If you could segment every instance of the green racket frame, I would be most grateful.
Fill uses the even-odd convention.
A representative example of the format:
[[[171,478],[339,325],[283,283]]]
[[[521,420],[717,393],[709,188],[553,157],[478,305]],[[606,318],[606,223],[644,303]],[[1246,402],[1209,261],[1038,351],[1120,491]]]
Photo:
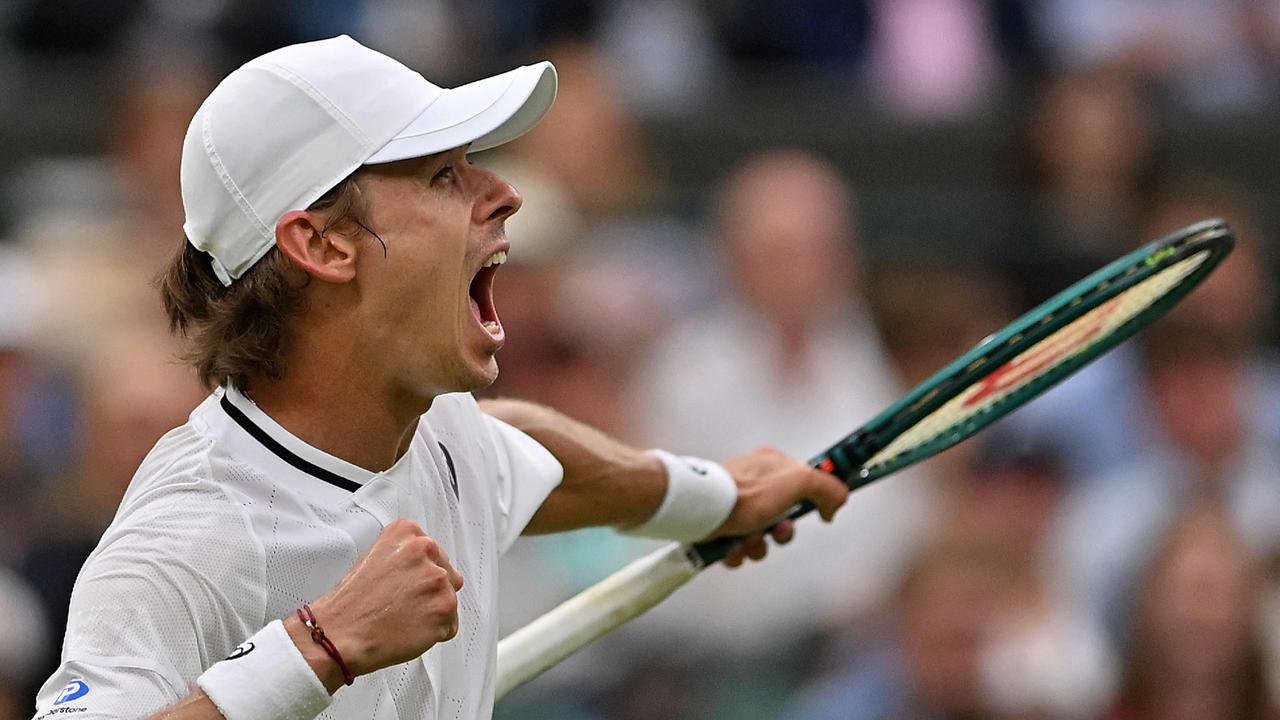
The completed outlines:
[[[1226,222],[1218,218],[1196,223],[1150,243],[1118,259],[1047,300],[938,371],[877,416],[811,460],[809,464],[837,476],[854,490],[959,443],[1043,392],[1147,326],[1198,285],[1233,249],[1235,238]],[[901,434],[1016,357],[1084,315],[1171,266],[1202,252],[1209,253],[1204,261],[1143,310],[1049,369],[924,443],[869,467],[865,464]],[[693,545],[691,552],[703,566],[719,561],[742,538],[723,538]],[[809,512],[815,506],[805,501],[786,515],[793,520]]]

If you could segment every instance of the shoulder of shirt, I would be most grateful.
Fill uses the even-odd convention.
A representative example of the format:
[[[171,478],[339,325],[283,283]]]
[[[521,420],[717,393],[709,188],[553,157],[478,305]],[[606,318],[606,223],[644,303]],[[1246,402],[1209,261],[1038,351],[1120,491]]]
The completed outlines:
[[[433,400],[432,405],[426,416],[429,417],[436,414],[463,413],[480,413],[478,402],[470,392],[458,392],[439,395]]]
[[[419,433],[423,431],[423,425],[436,429],[447,427],[462,429],[468,425],[481,423],[484,415],[475,398],[469,393],[450,393],[435,397],[428,412],[423,415],[423,422],[419,426]]]
[[[451,393],[435,397],[430,409],[423,417],[416,431],[427,447],[441,446],[455,463],[466,463],[469,457],[472,470],[484,472],[496,471],[496,461],[500,439],[496,433],[495,422],[480,407],[478,401],[469,393]]]
[[[200,431],[198,423],[191,421],[163,435],[139,466],[121,504],[121,510],[145,497],[153,498],[157,495],[189,486],[202,484],[211,485],[212,476],[210,456],[214,449],[214,440]]]
[[[100,550],[114,538],[133,530],[144,529],[149,534],[165,531],[167,535],[181,534],[195,543],[208,534],[232,534],[238,526],[255,542],[248,517],[240,501],[224,483],[217,482],[214,476],[212,456],[216,451],[216,441],[202,430],[194,412],[192,420],[162,436],[140,465],[123,498],[116,516],[103,537]]]
[[[73,604],[82,614],[105,602],[113,608],[119,593],[141,592],[139,586],[151,590],[153,603],[184,603],[195,587],[218,588],[223,597],[236,598],[242,616],[255,617],[264,601],[263,576],[264,549],[244,505],[225,484],[214,480],[210,455],[217,450],[215,440],[202,432],[194,420],[163,435],[141,464],[121,503],[120,508],[78,576]]]

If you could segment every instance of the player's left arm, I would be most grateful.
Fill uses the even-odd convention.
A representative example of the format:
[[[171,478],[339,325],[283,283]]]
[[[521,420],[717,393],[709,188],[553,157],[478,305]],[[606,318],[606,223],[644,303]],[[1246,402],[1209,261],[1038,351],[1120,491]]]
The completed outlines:
[[[658,455],[632,447],[549,408],[524,401],[504,399],[482,401],[480,409],[531,436],[560,462],[564,470],[562,483],[545,500],[525,529],[528,535],[606,525],[626,529],[645,523],[661,508],[668,491],[668,468]],[[801,500],[813,500],[823,517],[829,520],[846,499],[848,491],[843,483],[775,450],[761,449],[726,460],[723,465],[737,487],[726,517],[706,538],[749,534],[761,529]],[[743,556],[764,557],[765,543],[758,535],[745,543],[729,564],[740,562]],[[785,542],[793,532],[790,522],[781,524],[772,535]]]

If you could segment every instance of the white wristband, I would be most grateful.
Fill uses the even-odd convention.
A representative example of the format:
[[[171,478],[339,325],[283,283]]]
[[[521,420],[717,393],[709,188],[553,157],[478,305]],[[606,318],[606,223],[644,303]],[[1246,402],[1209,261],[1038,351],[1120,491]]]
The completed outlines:
[[[291,638],[279,619],[269,624],[238,647],[228,658],[213,665],[197,678],[197,682],[227,720],[310,720],[330,705],[332,698]]]
[[[733,511],[738,495],[737,484],[727,470],[717,463],[697,458],[676,456],[668,452],[654,449],[648,452],[660,458],[665,466],[667,477],[667,488],[663,501],[654,515],[641,525],[624,530],[624,534],[692,542],[704,538],[721,526]]]

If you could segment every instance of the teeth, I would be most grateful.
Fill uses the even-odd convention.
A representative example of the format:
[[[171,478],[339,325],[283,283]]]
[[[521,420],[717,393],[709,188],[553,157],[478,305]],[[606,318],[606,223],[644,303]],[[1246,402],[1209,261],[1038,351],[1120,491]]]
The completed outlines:
[[[496,265],[502,265],[507,259],[507,251],[497,251],[490,256],[485,262],[482,267],[488,267]]]
[[[501,330],[500,324],[495,321],[487,321],[483,323],[484,327],[491,335],[497,336]]]

